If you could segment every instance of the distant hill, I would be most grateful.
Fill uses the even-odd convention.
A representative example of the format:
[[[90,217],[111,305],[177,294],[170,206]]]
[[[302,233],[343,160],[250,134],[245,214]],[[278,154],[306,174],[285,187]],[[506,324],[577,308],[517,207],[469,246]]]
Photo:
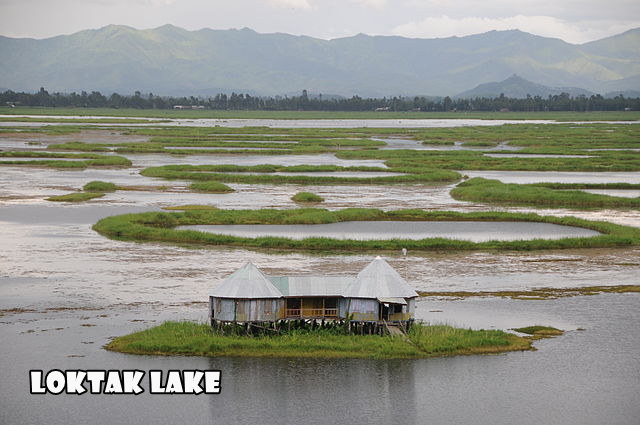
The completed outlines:
[[[595,93],[580,88],[572,87],[551,87],[531,82],[516,75],[514,75],[502,81],[481,84],[474,88],[460,93],[455,97],[462,98],[489,97],[496,97],[503,94],[507,97],[514,98],[524,98],[528,95],[535,96],[547,97],[551,95],[558,95],[562,93],[567,93],[573,96],[583,95],[589,96]]]
[[[470,36],[435,39],[414,39],[401,37],[359,35],[331,40],[284,34],[260,34],[250,29],[189,31],[169,25],[147,30],[112,25],[95,30],[90,30],[39,40],[33,39],[0,37],[0,85],[11,89],[32,91],[44,86],[50,91],[98,90],[108,94],[112,92],[131,93],[136,90],[163,95],[207,95],[232,91],[266,95],[308,92],[348,96],[434,95],[441,96],[463,92],[488,81],[500,81],[513,74],[549,87],[579,87],[598,93],[640,89],[640,29],[581,45],[573,45],[558,39],[541,37],[519,31],[494,31]]]
[[[622,95],[626,98],[639,98],[640,96],[640,91],[638,90],[626,90],[624,91],[619,91],[607,92],[604,96],[604,97],[609,98],[611,98]]]

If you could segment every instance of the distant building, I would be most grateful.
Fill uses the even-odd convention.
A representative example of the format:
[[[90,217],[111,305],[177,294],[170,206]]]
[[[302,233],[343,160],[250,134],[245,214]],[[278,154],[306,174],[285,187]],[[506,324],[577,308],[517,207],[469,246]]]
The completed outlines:
[[[210,293],[209,313],[212,325],[221,322],[247,323],[274,322],[292,320],[335,320],[355,322],[394,323],[406,323],[413,320],[417,293],[383,258],[377,257],[356,276],[266,276],[252,263],[246,264],[227,278]]]
[[[374,111],[379,112],[389,111],[390,109],[390,107],[386,106],[388,107],[379,107],[374,109]]]
[[[174,104],[173,109],[181,109],[200,110],[205,109],[205,107],[201,105],[175,105]]]

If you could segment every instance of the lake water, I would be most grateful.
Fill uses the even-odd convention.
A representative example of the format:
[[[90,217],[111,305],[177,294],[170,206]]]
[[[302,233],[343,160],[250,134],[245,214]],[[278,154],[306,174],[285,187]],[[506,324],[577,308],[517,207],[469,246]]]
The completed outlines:
[[[557,122],[553,120],[513,120],[451,119],[289,119],[167,119],[163,118],[163,123],[82,123],[82,125],[94,125],[114,127],[125,126],[131,127],[142,126],[164,127],[170,126],[213,127],[217,126],[228,127],[252,127],[261,126],[275,128],[355,128],[362,127],[385,128],[432,128],[474,126],[492,126],[508,124],[547,124]],[[123,119],[119,117],[48,116],[26,115],[0,115],[0,118],[21,117],[49,119],[47,118],[64,119]],[[4,126],[27,127],[43,125],[39,122],[0,122],[0,127]],[[66,125],[69,123],[61,123],[53,122],[46,125]],[[131,117],[137,119],[158,120],[153,118]]]
[[[302,239],[310,237],[322,237],[340,239],[369,240],[404,239],[418,240],[428,238],[444,238],[480,242],[492,240],[508,240],[557,239],[572,237],[588,237],[600,234],[592,230],[546,223],[469,221],[406,221],[402,222],[386,221],[352,221],[326,224],[300,225],[200,225],[180,226],[179,229],[197,230],[212,233],[246,237],[259,237],[263,236],[284,237],[295,239]]]
[[[417,302],[418,317],[437,322],[452,322],[467,327],[503,329],[541,323],[569,330],[564,336],[534,343],[539,351],[510,353],[496,356],[477,356],[408,360],[361,360],[205,358],[138,356],[107,352],[100,348],[111,335],[120,335],[171,319],[204,319],[206,305],[156,308],[139,306],[123,309],[12,314],[4,318],[0,326],[3,348],[0,352],[0,362],[4,365],[0,387],[3,407],[0,411],[0,423],[95,423],[130,424],[138,420],[158,424],[315,424],[329,420],[334,423],[371,424],[495,424],[635,425],[640,414],[640,375],[636,350],[640,341],[640,298],[635,294],[612,294],[545,301],[518,301],[497,299],[449,301],[425,300]],[[33,396],[28,393],[28,369],[139,369],[147,372],[152,369],[214,369],[222,371],[221,395],[179,396],[150,395],[148,391],[138,396],[73,395]]]
[[[494,154],[489,153],[485,153],[484,156],[498,158],[591,158],[594,156],[584,155],[572,155],[566,154],[568,155],[550,154],[528,154],[492,153]]]
[[[252,165],[270,164],[275,165],[327,165],[350,166],[373,166],[386,168],[384,161],[378,160],[350,160],[340,159],[332,154],[325,154],[309,155],[305,154],[297,155],[184,155],[151,154],[123,154],[133,162],[134,166],[143,167],[182,164],[200,165],[213,164]]]
[[[537,341],[537,352],[402,361],[209,358],[133,356],[108,352],[100,348],[113,337],[149,327],[166,320],[206,320],[206,296],[213,286],[249,260],[270,275],[304,274],[309,275],[355,274],[373,259],[375,253],[317,254],[218,247],[195,249],[164,244],[115,241],[100,236],[90,227],[103,216],[158,210],[164,205],[203,204],[226,208],[296,208],[290,196],[305,189],[327,198],[322,208],[364,207],[385,209],[414,208],[465,211],[496,210],[495,206],[453,200],[448,193],[453,185],[326,186],[230,184],[237,191],[229,194],[187,193],[188,182],[149,178],[138,175],[142,165],[161,165],[170,155],[130,155],[137,167],[125,169],[58,170],[9,166],[0,168],[0,424],[41,423],[63,424],[90,423],[130,424],[141,422],[160,424],[314,424],[328,422],[358,424],[496,424],[637,425],[640,414],[640,365],[637,354],[640,343],[640,295],[612,294],[543,301],[496,299],[418,300],[417,318],[433,322],[445,322],[465,327],[506,329],[541,323],[570,331],[558,339]],[[403,258],[399,252],[385,252],[386,259],[415,289],[428,291],[523,290],[541,287],[576,287],[598,285],[638,285],[640,247],[519,252],[410,252]],[[31,396],[28,390],[29,369],[221,369],[223,394],[216,396],[98,396]],[[176,163],[295,164],[382,165],[380,161],[342,161],[332,155],[214,156],[175,157]],[[119,191],[79,205],[48,203],[43,198],[75,190],[91,180],[111,181],[123,185],[170,185],[168,192]],[[509,207],[504,210],[610,221],[640,227],[640,211],[582,211]],[[531,173],[525,178],[603,179],[638,182],[638,173]],[[74,140],[126,141],[126,137],[93,131],[74,135]],[[521,223],[510,223],[516,228],[491,231],[521,237]],[[70,136],[37,135],[42,142],[63,141]],[[503,178],[523,178],[523,173],[500,172]],[[458,232],[462,223],[457,221],[451,233]]]
[[[396,150],[400,149],[423,150],[479,150],[483,151],[500,150],[511,150],[515,151],[523,149],[522,147],[510,146],[507,141],[499,143],[494,146],[485,146],[481,147],[475,146],[465,146],[462,142],[458,141],[451,145],[439,144],[425,144],[419,140],[392,138],[371,138],[374,140],[384,141],[388,145],[378,148],[382,150]]]
[[[640,197],[640,190],[613,189],[581,189],[581,190],[589,193],[606,195],[631,198],[635,198]]]

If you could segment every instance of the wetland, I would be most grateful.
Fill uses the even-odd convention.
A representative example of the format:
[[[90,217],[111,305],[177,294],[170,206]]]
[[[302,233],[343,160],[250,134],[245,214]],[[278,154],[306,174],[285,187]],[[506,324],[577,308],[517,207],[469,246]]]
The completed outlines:
[[[553,184],[552,190],[608,191],[608,195],[634,200],[640,179],[637,158],[624,151],[593,151],[589,149],[638,149],[638,124],[589,123],[572,125],[531,123],[483,126],[441,127],[452,123],[386,123],[384,128],[354,128],[334,117],[315,128],[303,128],[301,121],[271,129],[243,127],[236,121],[216,127],[185,121],[178,126],[144,126],[122,123],[25,123],[30,127],[4,126],[0,139],[2,152],[33,152],[32,157],[8,157],[2,159],[85,162],[73,155],[119,156],[131,162],[120,166],[51,167],[38,164],[3,164],[0,175],[0,228],[3,236],[0,257],[0,333],[5,347],[0,353],[3,368],[0,390],[6,408],[0,412],[0,423],[66,422],[70,417],[124,424],[142,408],[155,423],[293,421],[302,416],[320,417],[330,410],[336,422],[353,422],[375,410],[379,423],[420,421],[427,416],[437,423],[501,423],[632,424],[640,414],[637,366],[640,258],[638,239],[640,212],[632,208],[520,205],[456,199],[451,193],[463,176],[498,180],[505,184]],[[468,356],[416,359],[195,357],[130,355],[102,349],[117,337],[177,321],[207,322],[207,295],[212,285],[250,260],[271,275],[356,274],[381,248],[392,266],[420,293],[416,317],[426,323],[526,336],[515,330],[541,324],[566,331],[562,336],[533,342],[534,351],[509,352],[495,356]],[[159,214],[176,218],[169,225],[211,225],[196,219],[225,216],[224,226],[341,226],[355,222],[384,232],[381,222],[390,221],[401,226],[422,226],[424,216],[440,217],[446,233],[462,233],[463,226],[512,237],[527,233],[520,225],[567,225],[570,232],[599,232],[603,235],[563,238],[519,245],[512,241],[460,250],[441,245],[435,249],[410,248],[405,257],[400,250],[409,240],[368,250],[292,249],[279,240],[277,249],[239,244],[195,244],[134,237],[106,237],[91,228],[102,220],[152,218],[140,230],[142,235],[176,231],[155,221]],[[36,408],[21,384],[29,368],[96,369],[222,369],[224,389],[219,397],[181,397],[175,401],[144,394],[135,398],[88,397],[79,405],[73,396],[41,397]],[[369,179],[381,173],[415,174],[424,169],[459,173],[460,177],[438,182],[292,182],[220,181],[235,191],[226,193],[194,192],[188,187],[201,179],[144,175],[143,169],[167,166],[304,166],[307,171],[268,170],[191,171],[195,174],[237,174],[351,178]],[[380,144],[341,146],[316,142],[317,152],[280,154],[249,152],[191,154],[55,150],[53,145],[76,142],[116,149],[118,145],[158,143],[202,151],[226,138],[234,142],[304,143],[308,139],[403,139],[402,149],[386,149]],[[79,203],[49,202],[45,199],[83,189],[105,195]],[[321,209],[300,207],[291,197],[305,191],[324,198]],[[486,153],[515,152],[565,156],[557,158],[481,158]],[[330,369],[342,384],[316,379]],[[296,217],[310,222],[273,222],[273,217],[283,220]],[[350,167],[310,171],[309,166]],[[513,405],[514,397],[530,400],[526,405]],[[365,401],[374,398],[386,401],[379,407]],[[174,141],[151,141],[154,137],[179,138]],[[261,398],[246,398],[259,387]],[[410,228],[396,234],[407,236],[417,231]],[[491,409],[492,416],[478,414],[479,409]],[[97,180],[117,186],[90,185]],[[475,220],[458,221],[457,213]],[[533,237],[545,229],[528,229]],[[43,152],[65,155],[53,159]],[[567,395],[557,404],[557,392]],[[282,406],[275,417],[273,405]],[[554,120],[553,113],[540,118]]]

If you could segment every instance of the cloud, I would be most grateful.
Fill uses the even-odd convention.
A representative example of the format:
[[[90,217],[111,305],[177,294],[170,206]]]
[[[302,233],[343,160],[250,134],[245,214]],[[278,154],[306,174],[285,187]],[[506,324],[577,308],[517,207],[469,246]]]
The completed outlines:
[[[266,0],[267,3],[273,6],[278,7],[288,8],[295,9],[311,9],[311,5],[309,4],[308,0]]]
[[[509,17],[497,18],[470,17],[458,18],[452,18],[445,15],[438,17],[428,17],[420,21],[403,24],[398,26],[391,31],[395,34],[410,37],[421,37],[428,38],[458,36],[462,36],[486,32],[493,30],[508,30],[515,29],[542,36],[559,38],[571,43],[582,43],[598,39],[614,33],[618,33],[638,26],[637,22],[586,21],[578,22],[570,22],[550,16],[530,16],[518,15]]]
[[[382,9],[386,4],[386,0],[349,0],[352,2],[361,4],[365,6],[377,9]]]

